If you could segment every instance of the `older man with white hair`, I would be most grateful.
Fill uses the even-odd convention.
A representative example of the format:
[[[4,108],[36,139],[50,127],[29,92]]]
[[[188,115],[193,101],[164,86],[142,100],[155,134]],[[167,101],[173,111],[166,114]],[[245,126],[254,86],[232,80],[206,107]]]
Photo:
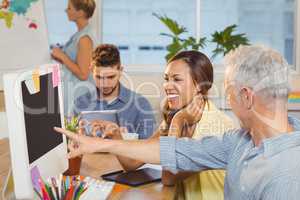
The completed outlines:
[[[156,138],[142,141],[125,141],[94,139],[84,136],[75,135],[62,129],[55,129],[76,141],[76,148],[72,147],[70,156],[76,156],[80,154],[94,152],[107,152],[128,157],[150,163],[159,163],[165,168],[176,171],[180,170],[187,171],[200,171],[210,169],[225,169],[227,172],[225,180],[224,197],[229,200],[249,199],[254,200],[288,200],[299,199],[300,193],[300,122],[294,118],[288,117],[287,102],[289,89],[288,78],[288,64],[278,52],[262,46],[242,46],[225,56],[225,63],[227,67],[225,81],[225,87],[229,102],[234,113],[240,120],[241,128],[227,132],[222,136],[209,136],[196,140],[184,138],[168,137],[160,137],[159,142]],[[172,121],[171,130],[175,135],[181,132],[185,122],[181,119],[189,119],[188,124],[200,119],[203,105],[201,96],[197,96],[186,109],[176,114]],[[106,122],[102,122],[105,127]]]

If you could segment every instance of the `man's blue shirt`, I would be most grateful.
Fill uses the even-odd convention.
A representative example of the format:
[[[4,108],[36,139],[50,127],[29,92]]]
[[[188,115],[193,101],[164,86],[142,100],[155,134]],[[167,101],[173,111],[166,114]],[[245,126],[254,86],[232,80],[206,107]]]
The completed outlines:
[[[200,171],[210,169],[222,169],[226,170],[224,190],[224,200],[298,200],[300,197],[300,122],[294,118],[289,118],[289,122],[294,128],[294,132],[283,134],[279,136],[265,139],[260,146],[255,146],[250,135],[247,130],[243,129],[232,130],[227,132],[222,136],[208,136],[198,140],[183,138],[176,139],[175,137],[160,137],[160,161],[162,166],[171,170]]]

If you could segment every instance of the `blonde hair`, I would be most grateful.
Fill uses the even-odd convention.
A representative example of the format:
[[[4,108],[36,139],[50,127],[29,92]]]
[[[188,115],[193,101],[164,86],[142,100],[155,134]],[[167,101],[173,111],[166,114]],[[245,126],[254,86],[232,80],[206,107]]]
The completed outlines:
[[[88,19],[92,17],[95,9],[96,8],[96,4],[94,0],[71,0],[72,5],[74,6],[76,10],[82,10],[85,14]]]

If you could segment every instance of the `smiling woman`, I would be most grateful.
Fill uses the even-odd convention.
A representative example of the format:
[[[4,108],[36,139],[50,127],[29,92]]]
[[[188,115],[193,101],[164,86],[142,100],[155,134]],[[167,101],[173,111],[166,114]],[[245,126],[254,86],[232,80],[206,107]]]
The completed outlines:
[[[207,95],[213,83],[213,68],[211,63],[207,56],[197,51],[184,51],[177,54],[172,58],[169,61],[165,71],[165,79],[164,88],[167,95],[167,102],[164,109],[164,119],[169,136],[175,135],[177,137],[188,137],[196,139],[204,135],[219,134],[233,127],[232,121],[215,107],[213,103],[208,100]],[[163,183],[167,185],[176,185],[176,199],[190,199],[213,200],[223,198],[224,172],[219,170],[198,173],[182,172],[175,174],[168,171],[164,171],[163,176]],[[182,131],[178,136],[177,127],[173,127],[172,123],[179,119],[187,122]],[[216,129],[208,128],[206,127],[216,127]],[[216,122],[217,126],[213,125]]]
[[[199,52],[195,51],[184,51],[179,53],[169,60],[167,67],[165,71],[165,81],[164,86],[168,99],[167,104],[165,110],[177,110],[182,108],[192,101],[193,97],[200,93],[202,94],[206,104],[207,102],[207,95],[208,91],[211,87],[213,82],[213,70],[212,65],[207,57],[203,54]]]

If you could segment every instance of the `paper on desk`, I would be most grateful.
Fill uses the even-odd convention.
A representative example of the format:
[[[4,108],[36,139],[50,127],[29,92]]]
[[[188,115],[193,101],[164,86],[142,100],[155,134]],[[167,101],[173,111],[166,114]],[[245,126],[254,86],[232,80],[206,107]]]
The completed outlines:
[[[144,164],[143,166],[138,169],[149,168],[150,168],[154,169],[162,171],[160,170],[162,170],[162,166],[161,165],[149,164]]]

